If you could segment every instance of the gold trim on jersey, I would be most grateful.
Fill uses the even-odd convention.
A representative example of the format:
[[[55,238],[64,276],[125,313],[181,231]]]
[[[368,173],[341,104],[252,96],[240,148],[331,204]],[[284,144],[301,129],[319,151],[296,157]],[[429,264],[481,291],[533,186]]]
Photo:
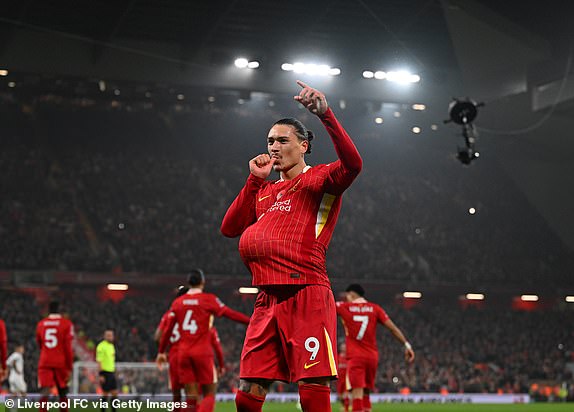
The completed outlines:
[[[330,367],[332,376],[337,376],[337,371],[336,364],[334,356],[333,351],[331,340],[326,328],[324,328],[324,332],[325,336],[327,349],[328,353]]]
[[[326,193],[325,193],[321,201],[317,216],[316,224],[315,228],[316,238],[319,237],[326,223],[331,209],[336,196]]]

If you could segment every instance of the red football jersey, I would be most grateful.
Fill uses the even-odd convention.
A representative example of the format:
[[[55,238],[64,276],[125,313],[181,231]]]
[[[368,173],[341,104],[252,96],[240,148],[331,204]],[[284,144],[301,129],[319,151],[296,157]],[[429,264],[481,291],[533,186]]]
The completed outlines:
[[[346,335],[347,359],[355,357],[367,357],[369,358],[378,357],[378,351],[376,337],[376,332],[377,322],[382,324],[390,318],[383,309],[378,305],[367,301],[363,298],[359,298],[352,302],[337,302],[337,314],[341,317]]]
[[[177,325],[180,337],[179,342],[179,349],[188,353],[213,355],[213,350],[210,331],[212,324],[212,320],[213,316],[220,316],[225,312],[226,307],[215,295],[192,289],[187,293],[177,298],[173,302],[169,312],[166,328],[164,329],[160,343],[159,352],[164,352],[168,342],[172,337],[173,330]]]
[[[179,324],[175,323],[172,330],[171,335],[169,339],[170,347],[170,351],[177,350],[178,345],[181,340],[181,335],[179,331]],[[166,311],[162,317],[158,326],[158,329],[162,332],[162,336],[166,331],[168,324],[170,310]]]
[[[240,256],[253,275],[253,285],[300,284],[310,284],[329,285],[325,262],[326,252],[334,230],[341,206],[341,196],[360,172],[362,165],[362,160],[351,139],[329,109],[321,118],[334,143],[340,159],[333,163],[306,167],[300,175],[289,181],[267,181],[250,174],[244,187],[227,212],[222,223],[221,231],[225,236],[233,237],[241,235],[239,246]]]
[[[36,329],[36,340],[41,350],[38,368],[54,368],[71,369],[73,361],[73,353],[72,344],[74,336],[74,330],[72,322],[58,314],[51,314],[39,322]]]

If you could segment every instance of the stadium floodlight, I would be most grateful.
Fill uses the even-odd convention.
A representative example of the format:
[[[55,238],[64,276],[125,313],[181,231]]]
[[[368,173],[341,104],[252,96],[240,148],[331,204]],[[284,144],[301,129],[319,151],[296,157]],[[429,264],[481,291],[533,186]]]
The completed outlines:
[[[535,302],[539,300],[539,298],[537,295],[529,294],[523,294],[525,295],[521,295],[521,300],[527,302]]]
[[[247,68],[251,69],[255,69],[259,67],[260,65],[261,64],[257,61],[251,61],[249,62],[248,63]]]
[[[243,58],[238,58],[234,61],[234,65],[238,68],[242,69],[243,68],[247,68],[249,63],[249,62],[247,59]]]
[[[402,84],[417,83],[421,80],[420,76],[416,74],[411,74],[410,72],[402,70],[403,71],[390,71],[386,73],[386,80]]]
[[[415,127],[412,127],[412,132],[415,134],[420,134],[421,132],[421,128],[417,126],[413,126]]]
[[[7,76],[9,72],[7,71],[9,70],[1,69],[0,72],[0,76]]]
[[[299,62],[293,63],[283,63],[280,68],[285,71],[292,71],[299,74],[306,74],[314,76],[337,76],[341,74],[341,69],[324,64],[307,63]]]
[[[387,74],[383,71],[376,71],[374,74],[374,78],[378,80],[382,80],[386,78]]]
[[[16,83],[12,81],[8,83],[8,87],[13,88],[16,86]]]
[[[566,296],[565,299],[565,301],[570,303],[574,303],[574,296]]]
[[[426,105],[422,104],[413,104],[412,107],[413,110],[418,111],[424,111],[426,109]]]
[[[239,293],[242,294],[257,294],[259,291],[259,289],[255,287],[240,287],[239,289]]]
[[[128,290],[129,287],[128,284],[108,284],[107,287],[108,290],[117,291],[124,291]]]
[[[468,213],[472,215],[474,215],[476,213],[476,209],[473,207],[472,207],[468,209]]]
[[[378,124],[382,124],[384,120],[383,119],[382,117],[376,117],[375,119],[375,123]]]
[[[485,299],[485,295],[480,293],[467,293],[465,297],[466,297],[467,300],[483,300]]]
[[[372,71],[364,70],[362,74],[363,78],[368,79],[372,79],[374,77],[374,73]]]
[[[403,293],[403,297],[405,298],[409,298],[418,299],[422,297],[422,293],[420,292],[411,291],[407,291]]]

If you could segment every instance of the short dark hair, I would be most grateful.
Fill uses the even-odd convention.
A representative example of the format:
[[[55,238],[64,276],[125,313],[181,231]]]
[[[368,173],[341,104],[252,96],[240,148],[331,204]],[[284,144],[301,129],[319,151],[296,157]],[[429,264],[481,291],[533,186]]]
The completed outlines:
[[[58,313],[59,311],[59,301],[53,300],[54,301],[50,301],[48,309],[49,311],[49,313]]]
[[[311,142],[314,137],[314,133],[306,128],[298,119],[292,118],[284,118],[275,122],[274,125],[286,125],[291,126],[295,129],[295,133],[300,141],[307,140],[308,142],[308,147],[306,153],[309,154],[311,153]]]
[[[179,285],[177,289],[177,293],[176,296],[179,297],[187,293],[189,289],[189,287],[183,285]]]
[[[205,276],[203,270],[197,268],[192,270],[191,270],[188,276],[188,284],[193,287],[198,286],[205,282]]]
[[[365,293],[365,291],[363,287],[361,285],[357,284],[351,284],[347,287],[346,292],[354,292],[358,294],[359,296],[363,297]]]

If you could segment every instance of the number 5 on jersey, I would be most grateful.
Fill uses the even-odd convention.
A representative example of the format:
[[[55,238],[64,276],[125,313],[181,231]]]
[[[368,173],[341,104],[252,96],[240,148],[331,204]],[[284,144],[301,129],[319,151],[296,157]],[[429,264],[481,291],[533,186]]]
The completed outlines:
[[[50,349],[55,348],[58,344],[57,329],[55,328],[49,328],[45,329],[44,339],[44,343],[46,347]]]

